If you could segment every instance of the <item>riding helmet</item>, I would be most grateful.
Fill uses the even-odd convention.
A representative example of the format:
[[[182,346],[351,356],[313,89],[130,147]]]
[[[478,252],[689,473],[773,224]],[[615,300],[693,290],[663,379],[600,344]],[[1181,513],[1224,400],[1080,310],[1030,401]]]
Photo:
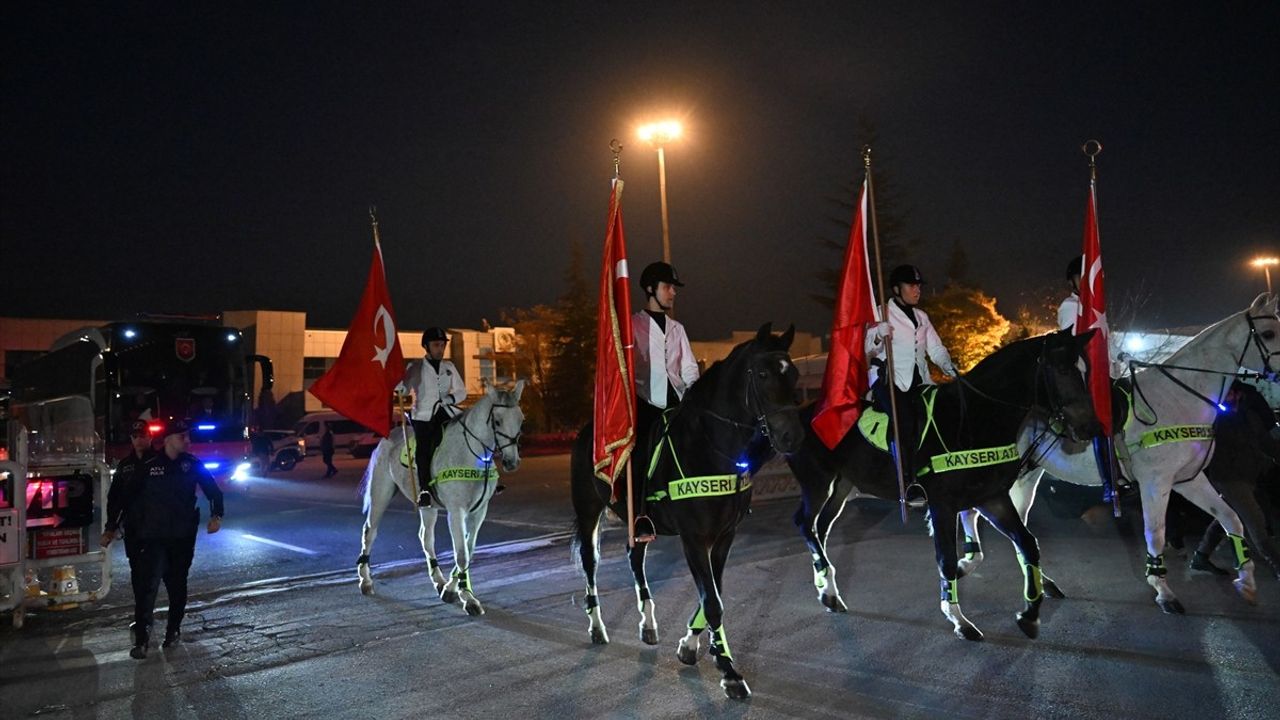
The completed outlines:
[[[923,276],[918,267],[908,264],[896,266],[891,272],[889,279],[890,285],[905,284],[921,284],[925,283]]]
[[[683,287],[683,283],[679,279],[676,269],[670,264],[663,262],[654,262],[645,267],[640,278],[641,289],[655,288],[659,282],[666,282],[677,287]]]
[[[433,326],[428,328],[422,333],[421,344],[425,348],[430,341],[443,341],[447,342],[449,339],[447,334],[442,328]]]
[[[1066,277],[1068,280],[1080,278],[1082,276],[1083,262],[1083,256],[1077,255],[1070,260],[1066,268]]]

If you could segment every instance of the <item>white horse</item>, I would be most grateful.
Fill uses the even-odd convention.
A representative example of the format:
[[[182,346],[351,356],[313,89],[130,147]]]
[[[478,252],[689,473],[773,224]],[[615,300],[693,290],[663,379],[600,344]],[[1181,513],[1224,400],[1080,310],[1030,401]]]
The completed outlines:
[[[445,427],[441,443],[431,460],[435,505],[417,509],[420,517],[419,539],[428,562],[432,580],[443,601],[452,604],[461,601],[468,615],[483,615],[484,609],[472,591],[469,572],[476,539],[497,484],[499,461],[504,472],[516,471],[520,462],[518,443],[524,416],[519,404],[525,381],[520,379],[512,390],[498,390],[492,386],[469,408]],[[419,491],[416,473],[409,473],[408,459],[413,451],[405,452],[406,438],[413,439],[413,428],[405,424],[380,441],[371,457],[363,480],[365,520],[362,533],[362,550],[356,564],[361,592],[368,596],[374,591],[368,558],[383,514],[397,491],[416,506]],[[455,565],[447,582],[440,569],[434,545],[434,528],[441,504],[448,514]]]
[[[1199,431],[1212,425],[1230,380],[1243,368],[1274,375],[1271,358],[1280,346],[1280,319],[1277,315],[1277,297],[1260,295],[1249,308],[1208,327],[1162,363],[1136,371],[1133,375],[1133,419],[1115,437],[1127,447],[1127,460],[1119,453],[1128,478],[1139,483],[1147,549],[1146,581],[1156,592],[1156,604],[1167,613],[1182,613],[1186,611],[1168,584],[1164,556],[1166,511],[1171,490],[1178,493],[1210,514],[1231,536],[1241,558],[1244,532],[1242,521],[1212,487],[1203,472],[1212,457],[1214,442]],[[1025,522],[1039,482],[1045,472],[1064,481],[1084,486],[1102,487],[1090,443],[1076,443],[1051,435],[1042,421],[1030,416],[1019,437],[1019,451],[1032,453],[1029,464],[1035,467],[1018,478],[1009,494]],[[966,556],[959,565],[969,573],[982,561],[975,512],[962,512]],[[1237,566],[1236,590],[1248,603],[1257,603],[1253,561],[1246,560]]]

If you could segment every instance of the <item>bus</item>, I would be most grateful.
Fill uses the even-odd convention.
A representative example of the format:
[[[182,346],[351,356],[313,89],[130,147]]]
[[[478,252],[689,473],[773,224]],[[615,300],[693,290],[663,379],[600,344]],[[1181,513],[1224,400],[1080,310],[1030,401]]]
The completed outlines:
[[[133,422],[143,420],[158,441],[165,419],[174,418],[191,420],[191,451],[217,479],[245,480],[249,466],[249,425],[252,408],[254,363],[260,368],[264,390],[274,382],[270,359],[247,353],[241,331],[220,325],[217,318],[172,318],[148,316],[135,320],[79,329],[58,339],[47,353],[17,367],[11,379],[13,416],[20,420],[38,406],[64,398],[87,398],[92,412],[92,454],[110,467],[131,451],[129,436]],[[33,455],[56,450],[42,447],[40,437],[31,439]]]

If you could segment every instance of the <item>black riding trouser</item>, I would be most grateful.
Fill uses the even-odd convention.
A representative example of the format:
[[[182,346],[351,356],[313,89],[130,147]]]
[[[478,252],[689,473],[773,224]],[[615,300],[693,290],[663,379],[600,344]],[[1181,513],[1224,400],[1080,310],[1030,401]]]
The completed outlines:
[[[126,539],[126,550],[131,570],[131,581],[135,602],[134,622],[138,641],[144,641],[149,635],[160,582],[164,583],[168,597],[169,610],[167,620],[167,630],[172,631],[179,629],[185,614],[188,575],[193,559],[196,534],[187,537],[146,539]]]
[[[889,373],[883,372],[872,387],[873,402],[876,409],[891,415],[890,425],[892,429],[892,416],[889,393],[891,388],[894,395],[898,424],[898,436],[903,448],[893,448],[902,463],[904,483],[908,485],[916,481],[916,470],[915,454],[920,442],[920,432],[916,407],[921,385],[918,370],[913,378],[912,386],[907,390],[902,390],[886,378]],[[888,436],[892,442],[893,434]]]
[[[432,419],[428,421],[413,420],[412,424],[414,429],[416,445],[414,459],[416,465],[420,492],[429,490],[432,478],[431,473],[431,464],[435,450],[441,441],[445,424],[450,417],[444,410],[438,410]]]

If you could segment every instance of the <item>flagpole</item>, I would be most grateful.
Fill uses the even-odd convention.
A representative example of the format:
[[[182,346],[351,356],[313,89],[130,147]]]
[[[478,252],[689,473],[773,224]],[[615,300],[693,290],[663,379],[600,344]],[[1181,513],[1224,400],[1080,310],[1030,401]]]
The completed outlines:
[[[893,349],[891,340],[885,339],[887,376],[882,372],[882,377],[887,384],[894,446],[894,461],[899,494],[900,513],[903,524],[907,523],[906,489],[903,465],[901,457],[902,450],[895,387]],[[871,233],[873,242],[879,298],[883,301],[883,320],[888,321],[888,301],[885,286],[877,224],[871,163],[871,146],[864,145],[863,152]]]
[[[399,414],[399,419],[402,431],[402,440],[408,460],[408,472],[413,493],[413,499],[415,503],[421,491],[419,487],[418,476],[416,469],[416,453],[410,451],[407,431],[408,427],[408,414],[405,408],[402,395],[396,393],[396,403]],[[379,227],[376,212],[376,206],[371,205],[369,209],[375,250],[381,254]],[[394,342],[393,338],[388,338],[386,342]]]
[[[1111,501],[1113,517],[1118,518],[1122,516],[1118,488],[1116,480],[1119,476],[1117,459],[1114,444],[1114,436],[1109,436],[1104,439],[1103,451],[1105,458],[1100,459],[1099,466],[1104,461],[1108,466],[1108,475],[1111,487]],[[1096,186],[1097,182],[1096,157],[1102,152],[1102,144],[1096,140],[1088,140],[1082,146],[1082,151],[1088,158],[1090,177],[1090,198],[1094,208],[1094,222],[1097,223],[1096,212]],[[1096,372],[1095,368],[1090,372]]]
[[[636,545],[635,526],[636,519],[635,512],[633,472],[633,458],[626,463],[626,495],[627,547],[632,548]],[[620,154],[623,148],[622,144],[615,138],[610,141],[610,149],[613,155],[613,164],[614,172],[613,181],[615,185],[621,182],[620,173]],[[629,433],[635,438],[636,430],[633,419]],[[620,203],[620,197],[615,196],[615,202]],[[630,339],[624,339],[625,342]]]

